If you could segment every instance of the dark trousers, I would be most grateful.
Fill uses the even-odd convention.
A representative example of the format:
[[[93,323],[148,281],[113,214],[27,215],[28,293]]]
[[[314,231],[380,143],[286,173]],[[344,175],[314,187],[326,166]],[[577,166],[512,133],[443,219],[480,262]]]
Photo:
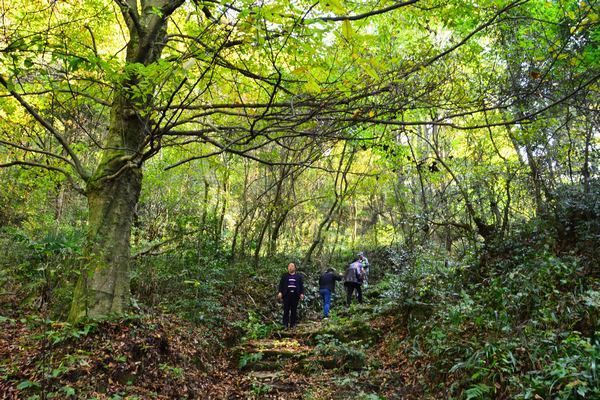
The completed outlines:
[[[297,325],[297,310],[299,299],[299,295],[294,293],[295,294],[287,294],[283,299],[284,312],[283,313],[283,323],[284,327],[293,327]]]
[[[351,303],[353,296],[354,291],[356,291],[357,292],[358,302],[362,304],[362,287],[360,283],[352,282],[345,282],[344,284],[346,289],[347,295],[347,305],[349,306]]]

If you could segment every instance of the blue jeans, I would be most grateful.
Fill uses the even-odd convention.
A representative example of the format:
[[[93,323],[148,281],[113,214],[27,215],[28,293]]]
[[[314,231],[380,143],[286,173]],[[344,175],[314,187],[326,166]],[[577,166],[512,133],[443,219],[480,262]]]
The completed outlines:
[[[320,289],[319,291],[324,303],[324,316],[327,317],[329,316],[330,307],[331,299],[331,293],[330,289]]]

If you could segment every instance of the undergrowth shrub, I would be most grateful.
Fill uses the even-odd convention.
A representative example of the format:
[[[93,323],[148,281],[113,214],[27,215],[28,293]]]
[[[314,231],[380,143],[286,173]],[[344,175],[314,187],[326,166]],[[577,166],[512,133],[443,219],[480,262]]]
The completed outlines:
[[[143,305],[160,308],[182,316],[189,320],[197,322],[206,322],[218,324],[223,322],[223,305],[219,297],[219,289],[223,287],[226,281],[225,268],[226,261],[224,257],[211,256],[209,250],[204,251],[188,241],[189,248],[177,248],[159,255],[139,258],[134,264],[132,270],[132,296]]]
[[[241,328],[244,332],[242,340],[258,340],[266,338],[275,330],[280,326],[274,322],[269,323],[262,320],[261,316],[255,311],[248,311],[248,319],[234,322],[234,326]]]
[[[331,335],[325,334],[316,336],[317,343],[315,350],[317,355],[330,358],[331,364],[336,366],[341,369],[346,370],[355,370],[360,369],[365,365],[366,357],[364,350],[364,345],[357,341],[353,342],[345,343]]]
[[[287,270],[287,264],[292,257],[280,256],[262,260],[256,267],[250,257],[233,262],[211,237],[199,233],[184,240],[174,242],[171,246],[156,254],[136,258],[132,270],[132,294],[141,306],[155,307],[180,315],[189,320],[199,323],[207,323],[219,326],[227,322],[246,321],[247,325],[258,326],[279,319],[280,306],[275,299],[280,275]],[[249,311],[251,316],[260,316],[260,321],[248,319]],[[245,326],[240,331],[241,335],[247,331]]]
[[[8,292],[2,297],[6,298],[10,293],[17,306],[50,312],[49,317],[60,319],[65,317],[69,309],[73,287],[78,277],[84,239],[84,234],[76,230],[62,230],[47,232],[34,236],[20,229],[14,228],[5,228],[0,233],[0,286]]]
[[[600,258],[600,180],[592,180],[587,191],[579,185],[564,185],[556,190],[553,205],[553,216],[552,223],[555,233],[558,252],[579,255],[585,268],[584,273],[593,275],[597,278],[600,277],[600,270],[597,265]]]
[[[600,397],[600,383],[596,366],[600,363],[599,323],[600,295],[600,282],[590,274],[585,260],[575,252],[558,252],[556,236],[549,221],[533,221],[515,229],[510,237],[474,253],[480,257],[467,257],[457,264],[443,265],[433,257],[425,257],[401,273],[388,277],[382,285],[384,297],[380,311],[394,310],[408,331],[403,351],[409,351],[412,358],[427,358],[428,370],[420,372],[430,380],[429,388],[444,387],[445,396],[468,399],[508,398],[533,399],[545,398],[574,399],[591,399]]]

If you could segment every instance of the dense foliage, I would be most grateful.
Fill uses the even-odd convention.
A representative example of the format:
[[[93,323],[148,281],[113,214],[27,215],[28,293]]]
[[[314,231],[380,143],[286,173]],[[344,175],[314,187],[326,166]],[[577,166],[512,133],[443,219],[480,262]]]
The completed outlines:
[[[597,270],[591,276],[586,257],[568,252],[556,252],[558,236],[549,232],[546,221],[535,221],[524,226],[501,243],[491,246],[475,258],[468,258],[449,268],[430,265],[419,271],[406,271],[402,279],[391,278],[387,292],[408,310],[404,321],[410,333],[404,344],[414,358],[428,359],[427,371],[422,372],[448,396],[474,398],[596,398],[599,392],[597,365],[600,355],[598,308],[599,285]],[[598,246],[598,235],[589,244]],[[424,311],[415,306],[424,304],[428,308]]]

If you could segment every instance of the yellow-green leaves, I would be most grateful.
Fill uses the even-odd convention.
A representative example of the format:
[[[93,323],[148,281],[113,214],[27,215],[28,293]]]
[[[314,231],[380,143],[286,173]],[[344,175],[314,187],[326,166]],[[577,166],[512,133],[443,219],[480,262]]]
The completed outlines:
[[[365,61],[360,64],[362,68],[369,76],[375,80],[379,80],[379,75],[373,66],[373,64],[372,60],[367,60]]]
[[[314,94],[319,93],[321,89],[319,84],[315,78],[309,75],[308,74],[308,79],[304,87],[305,88],[307,92]]]
[[[342,24],[342,35],[345,39],[350,40],[354,33],[351,25],[350,21],[346,20],[344,20]]]
[[[321,0],[320,2],[325,8],[329,9],[335,13],[339,15],[345,14],[346,10],[341,0]]]

